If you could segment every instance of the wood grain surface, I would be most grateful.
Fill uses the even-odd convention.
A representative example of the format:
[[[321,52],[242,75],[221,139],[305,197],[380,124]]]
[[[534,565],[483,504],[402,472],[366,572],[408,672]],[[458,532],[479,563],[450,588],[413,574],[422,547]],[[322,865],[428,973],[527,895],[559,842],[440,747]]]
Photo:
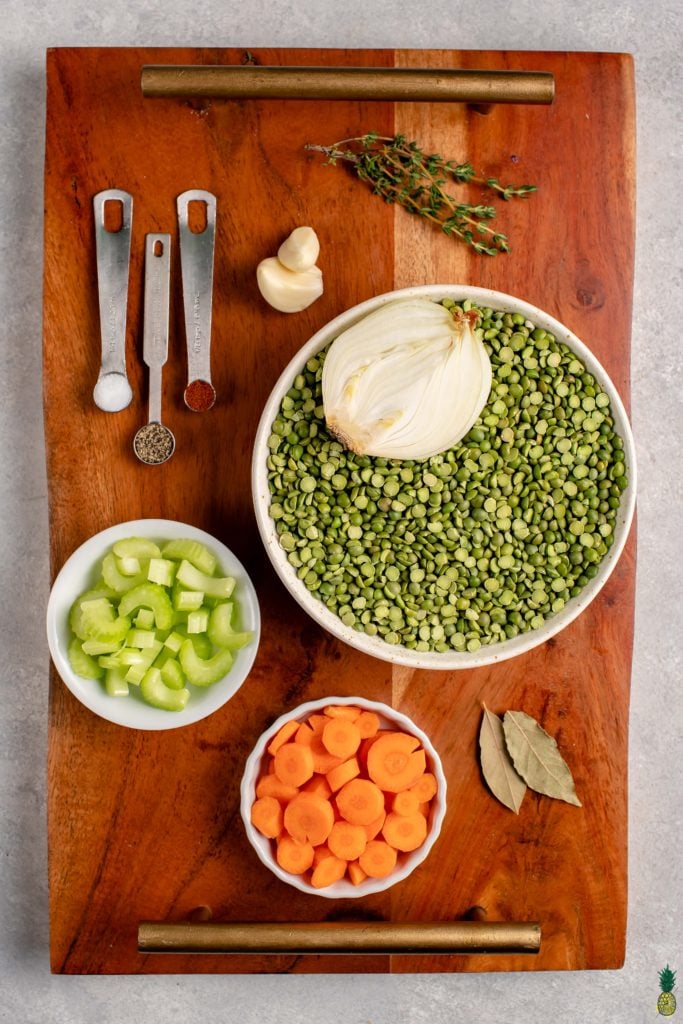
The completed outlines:
[[[227,706],[197,725],[156,733],[130,731],[99,719],[77,702],[52,670],[49,709],[48,795],[51,969],[63,973],[400,972],[614,968],[623,963],[626,925],[627,729],[634,602],[635,540],[632,536],[610,581],[588,610],[565,631],[529,655],[473,672],[409,672],[363,656],[322,632],[287,595],[264,554],[252,512],[249,473],[252,443],[263,403],[284,365],[315,330],[346,307],[394,287],[444,281],[493,287],[527,299],[562,320],[594,350],[628,404],[633,242],[633,77],[630,57],[616,54],[257,50],[260,64],[441,66],[548,70],[556,75],[557,99],[552,107],[497,107],[484,117],[463,106],[358,102],[142,100],[138,81],[142,64],[238,63],[247,57],[239,50],[62,49],[49,51],[45,191],[44,396],[53,576],[77,545],[108,525],[140,517],[170,517],[204,528],[232,547],[255,579],[263,618],[262,643],[250,678]],[[254,856],[239,820],[239,787],[244,761],[260,732],[286,709],[333,692],[391,701],[429,733],[442,758],[449,784],[449,807],[442,835],[424,864],[392,891],[351,903],[308,896],[278,881]],[[489,920],[540,921],[543,935],[539,957],[139,955],[135,944],[139,920],[183,921],[196,907],[210,905],[215,921],[313,921],[354,916],[396,920],[441,920],[460,917],[475,903],[486,907]],[[164,417],[177,437],[177,452],[164,467],[142,467],[132,455],[132,437],[147,413],[141,357],[142,254],[147,231],[170,232],[176,243],[175,196],[190,188],[208,188],[218,199],[213,351],[217,406],[207,414],[190,413],[182,404],[185,365],[178,253],[174,244],[170,359],[164,375]],[[514,246],[511,255],[483,259],[379,200],[347,173],[302,150],[306,141],[328,143],[370,130],[401,131],[449,157],[458,157],[505,179],[538,183],[539,194],[500,209],[500,223]],[[111,416],[95,409],[91,396],[100,363],[92,195],[107,187],[125,188],[135,196],[127,360],[135,398],[128,410]],[[555,735],[573,770],[582,810],[529,793],[517,818],[491,798],[478,771],[476,741],[483,699],[493,710],[524,709]],[[319,233],[326,294],[306,311],[288,318],[267,308],[257,292],[254,269],[295,225],[311,223]]]

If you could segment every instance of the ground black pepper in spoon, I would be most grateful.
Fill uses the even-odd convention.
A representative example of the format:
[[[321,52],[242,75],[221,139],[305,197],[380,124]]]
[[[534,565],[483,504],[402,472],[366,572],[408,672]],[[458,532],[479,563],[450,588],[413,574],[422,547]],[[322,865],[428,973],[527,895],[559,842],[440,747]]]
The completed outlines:
[[[168,460],[174,452],[175,446],[174,436],[168,428],[160,423],[151,422],[139,428],[134,439],[134,450],[139,460],[149,465],[158,465]]]
[[[139,428],[135,436],[133,446],[136,456],[146,465],[159,465],[168,460],[175,450],[175,438],[170,429],[161,423],[162,369],[168,354],[171,237],[167,234],[148,234],[146,238],[143,346],[143,359],[149,370],[149,404],[148,423]]]

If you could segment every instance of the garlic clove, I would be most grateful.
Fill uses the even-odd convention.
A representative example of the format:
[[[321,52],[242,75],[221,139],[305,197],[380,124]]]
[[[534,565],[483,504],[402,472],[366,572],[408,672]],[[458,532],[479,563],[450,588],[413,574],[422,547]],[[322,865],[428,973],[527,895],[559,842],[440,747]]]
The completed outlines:
[[[364,318],[336,338],[326,355],[322,378],[323,404],[328,428],[348,447],[359,454],[399,459],[418,459],[430,457],[455,445],[475,423],[488,399],[493,375],[488,354],[472,323],[477,314],[448,309],[425,298],[392,301]]]
[[[257,283],[262,296],[273,308],[281,312],[290,313],[302,311],[323,294],[323,283],[322,272],[317,266],[313,266],[304,271],[296,272],[286,268],[277,257],[268,257],[260,262],[257,268]]]
[[[287,269],[296,272],[302,272],[310,269],[315,266],[320,252],[320,246],[318,238],[314,230],[308,226],[302,226],[294,229],[288,237],[281,245],[277,254],[280,261]]]

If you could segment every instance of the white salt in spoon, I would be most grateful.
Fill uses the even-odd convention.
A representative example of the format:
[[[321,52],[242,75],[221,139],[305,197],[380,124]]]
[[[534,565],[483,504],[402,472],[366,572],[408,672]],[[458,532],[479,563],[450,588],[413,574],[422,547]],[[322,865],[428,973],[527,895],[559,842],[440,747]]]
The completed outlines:
[[[127,378],[125,353],[128,286],[131,239],[132,196],[123,190],[109,189],[95,195],[93,201],[94,208],[101,343],[101,364],[98,379],[93,392],[93,401],[104,412],[116,412],[128,407],[132,398],[132,391]],[[105,226],[104,211],[107,201],[120,201],[122,209],[121,226],[119,231],[109,231]]]

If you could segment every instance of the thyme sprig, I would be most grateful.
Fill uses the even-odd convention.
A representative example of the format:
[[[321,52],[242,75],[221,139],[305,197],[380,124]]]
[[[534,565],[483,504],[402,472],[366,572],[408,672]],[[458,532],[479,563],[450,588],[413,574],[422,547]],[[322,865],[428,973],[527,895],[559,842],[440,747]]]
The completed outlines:
[[[507,236],[487,223],[497,215],[493,205],[462,203],[446,190],[450,184],[476,184],[493,192],[506,201],[514,197],[524,198],[537,189],[534,185],[504,186],[496,178],[478,176],[471,164],[447,160],[437,154],[426,154],[417,143],[400,134],[390,137],[371,132],[358,137],[345,139],[328,146],[309,143],[304,148],[325,154],[327,164],[334,165],[341,161],[349,164],[358,178],[368,183],[374,193],[390,204],[398,203],[410,213],[436,223],[446,235],[458,238],[470,246],[479,254],[490,255],[510,251]]]

